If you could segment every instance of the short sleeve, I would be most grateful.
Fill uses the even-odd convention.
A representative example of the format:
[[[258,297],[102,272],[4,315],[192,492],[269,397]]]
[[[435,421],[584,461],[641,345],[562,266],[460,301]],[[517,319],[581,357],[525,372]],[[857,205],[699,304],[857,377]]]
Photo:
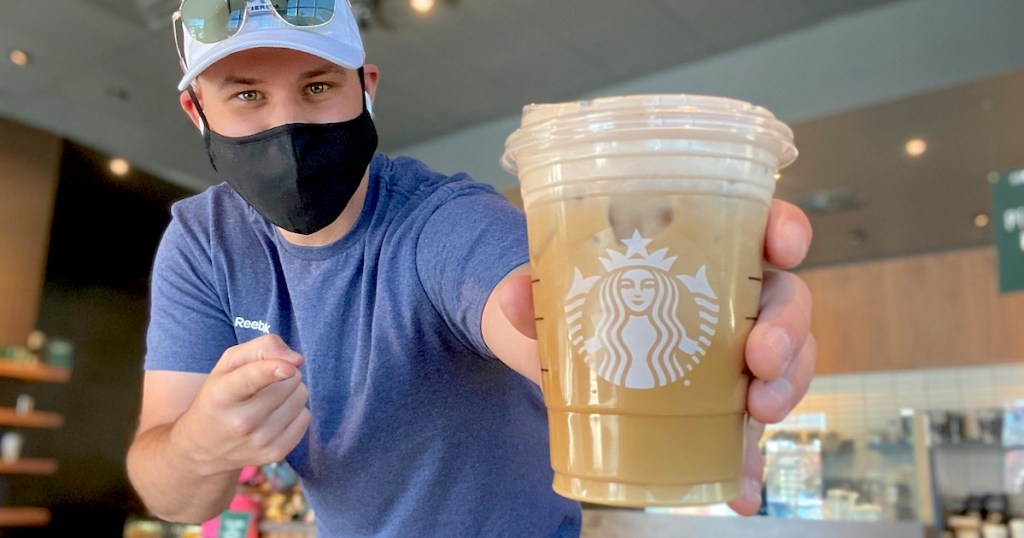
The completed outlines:
[[[150,315],[146,338],[147,349],[144,364],[145,370],[167,370],[202,373],[209,373],[227,348],[237,343],[231,324],[214,285],[213,270],[209,247],[204,248],[197,234],[190,234],[178,219],[172,219],[162,238],[155,257],[151,278]]]
[[[445,186],[453,192],[430,216],[422,230],[417,247],[416,263],[421,282],[429,298],[458,339],[481,355],[493,358],[493,354],[484,342],[482,332],[482,315],[485,304],[495,286],[514,269],[528,262],[525,216],[505,198],[488,186],[473,184],[458,190]]]

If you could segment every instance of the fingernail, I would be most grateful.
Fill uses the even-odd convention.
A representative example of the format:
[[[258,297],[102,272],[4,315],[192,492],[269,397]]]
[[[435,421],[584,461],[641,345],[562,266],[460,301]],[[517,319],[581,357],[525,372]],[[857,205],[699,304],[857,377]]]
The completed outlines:
[[[302,360],[302,355],[298,353],[293,350],[289,350],[287,354],[288,357],[292,362]]]
[[[786,232],[789,237],[797,237],[803,235],[803,228],[795,223],[788,223]],[[809,242],[802,242],[800,245],[800,260],[803,260],[806,256],[809,250],[810,246]]]
[[[788,407],[793,394],[793,385],[789,378],[781,377],[769,383],[772,392],[777,398],[781,405]]]
[[[274,373],[275,377],[282,380],[291,377],[290,373],[285,371],[281,368],[275,368]]]
[[[780,368],[792,356],[793,350],[789,335],[786,331],[780,328],[775,328],[770,331],[767,336],[767,344],[773,351],[775,355],[780,361]]]

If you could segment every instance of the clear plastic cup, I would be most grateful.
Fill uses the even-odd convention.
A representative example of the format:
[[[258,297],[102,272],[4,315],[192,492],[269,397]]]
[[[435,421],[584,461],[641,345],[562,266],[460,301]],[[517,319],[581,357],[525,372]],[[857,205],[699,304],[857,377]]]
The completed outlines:
[[[778,170],[797,158],[791,129],[763,108],[735,99],[689,95],[634,95],[524,107],[521,127],[508,137],[501,165],[519,179],[527,220],[545,403],[548,409],[553,486],[560,495],[588,502],[622,506],[675,506],[725,502],[739,495],[748,379],[742,355],[746,338],[757,317],[761,287],[764,231]]]

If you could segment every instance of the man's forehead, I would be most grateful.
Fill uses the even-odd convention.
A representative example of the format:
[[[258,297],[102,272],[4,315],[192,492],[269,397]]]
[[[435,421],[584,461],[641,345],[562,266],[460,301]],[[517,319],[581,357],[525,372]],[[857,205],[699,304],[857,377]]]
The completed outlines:
[[[231,63],[270,64],[274,67],[283,68],[298,65],[318,64],[329,63],[336,66],[341,70],[346,68],[320,56],[303,51],[283,46],[279,47],[273,46],[260,46],[236,51],[213,63],[210,67]]]
[[[213,80],[229,78],[244,79],[261,79],[271,77],[300,78],[309,78],[333,73],[345,75],[355,71],[347,68],[315,55],[289,49],[263,47],[239,51],[219,60],[203,71],[200,77]]]

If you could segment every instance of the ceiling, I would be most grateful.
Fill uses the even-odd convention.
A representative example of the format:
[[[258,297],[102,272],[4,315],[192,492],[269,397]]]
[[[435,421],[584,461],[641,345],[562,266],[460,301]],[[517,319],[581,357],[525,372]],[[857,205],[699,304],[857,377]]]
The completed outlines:
[[[572,99],[684,66],[701,65],[734,51],[755,48],[768,41],[897,4],[921,3],[916,0],[653,0],[455,0],[441,1],[430,15],[413,14],[405,0],[375,0],[377,17],[363,33],[369,61],[381,67],[381,86],[374,108],[383,151],[398,152],[516,115],[525,103]],[[959,84],[810,117],[793,117],[801,156],[779,183],[779,196],[804,205],[811,213],[817,239],[807,262],[813,265],[987,243],[990,233],[973,225],[973,214],[989,208],[984,173],[999,167],[1024,166],[1021,136],[1024,77],[1015,73],[1000,73]],[[194,127],[179,110],[175,86],[180,74],[168,19],[179,0],[52,0],[5,0],[0,23],[0,52],[26,50],[32,63],[22,68],[0,60],[0,115],[40,128],[101,152],[126,157],[144,171],[194,191],[216,182]],[[910,136],[927,137],[930,149],[921,158],[909,159],[901,149]],[[842,53],[828,61],[843,63]],[[854,88],[868,95],[872,88]],[[851,69],[871,69],[851,63]]]

